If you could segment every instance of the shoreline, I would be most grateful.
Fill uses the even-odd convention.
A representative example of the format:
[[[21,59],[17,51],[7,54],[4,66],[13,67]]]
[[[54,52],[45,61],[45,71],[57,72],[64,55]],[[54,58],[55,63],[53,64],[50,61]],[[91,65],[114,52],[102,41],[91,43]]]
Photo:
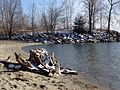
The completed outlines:
[[[19,89],[26,90],[39,90],[37,89],[44,90],[108,90],[103,87],[98,87],[100,86],[95,85],[84,79],[85,78],[80,75],[81,74],[77,75],[62,75],[58,77],[54,78],[52,78],[37,74],[26,71],[11,72],[7,72],[5,68],[3,66],[0,62],[0,83],[1,87],[0,88],[2,90],[2,89],[9,90],[14,89],[21,90]],[[28,43],[16,41],[0,41],[0,52],[1,50],[0,56],[0,60],[4,60],[9,56],[11,56],[11,62],[15,62],[14,52],[18,52],[22,54],[23,58],[28,58],[28,54],[21,49],[22,47],[30,45],[37,45],[41,43]],[[6,72],[2,72],[5,71],[6,71]]]
[[[43,33],[37,32],[35,33],[29,32],[17,34],[17,33],[12,35],[11,38],[11,39],[7,37],[4,35],[3,34],[0,38],[0,40],[16,40],[21,42],[22,41],[30,43],[32,42],[35,43],[50,44],[75,44],[79,43],[77,44],[84,43],[98,43],[113,42],[120,42],[120,33],[116,31],[112,31],[114,30],[110,31],[109,33],[105,31],[100,31],[92,32],[91,34],[87,33],[83,33],[69,32],[65,32],[61,33],[63,32],[59,33],[61,32],[57,33],[58,32],[54,33]]]

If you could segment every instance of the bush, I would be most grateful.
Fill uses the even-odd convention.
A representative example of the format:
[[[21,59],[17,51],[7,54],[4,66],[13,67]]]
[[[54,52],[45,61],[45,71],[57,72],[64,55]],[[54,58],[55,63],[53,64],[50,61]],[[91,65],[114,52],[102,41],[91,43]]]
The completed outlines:
[[[84,20],[83,16],[79,16],[75,18],[74,25],[74,32],[78,33],[78,34],[82,33],[86,33],[87,32],[85,28],[86,21]]]

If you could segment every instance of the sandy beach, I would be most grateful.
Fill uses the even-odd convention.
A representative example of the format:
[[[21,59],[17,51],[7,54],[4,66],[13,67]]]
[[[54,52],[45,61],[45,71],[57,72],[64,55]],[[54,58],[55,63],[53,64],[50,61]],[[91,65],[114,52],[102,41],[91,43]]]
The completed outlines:
[[[12,72],[6,69],[2,63],[0,63],[0,90],[106,90],[105,88],[103,89],[102,87],[95,85],[84,79],[84,77],[79,74],[80,75],[62,75],[58,77],[55,77],[53,78],[38,74],[33,73],[28,71],[12,71]],[[3,61],[9,56],[11,56],[11,62],[16,62],[15,59],[14,52],[18,52],[22,54],[23,58],[28,58],[28,54],[24,52],[21,48],[22,47],[29,45],[34,45],[39,43],[29,43],[13,41],[0,41],[0,60]]]

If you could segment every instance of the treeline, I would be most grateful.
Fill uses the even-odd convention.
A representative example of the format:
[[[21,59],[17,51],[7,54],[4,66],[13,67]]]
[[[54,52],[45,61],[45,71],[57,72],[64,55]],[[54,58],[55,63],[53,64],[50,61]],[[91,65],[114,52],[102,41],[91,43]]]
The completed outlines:
[[[33,3],[30,6],[26,11],[24,11],[21,3],[21,0],[0,0],[0,30],[2,34],[3,34],[10,39],[11,39],[12,34],[17,33],[21,31],[26,31],[26,30],[30,31],[34,33],[38,31],[44,31],[47,33],[52,33],[57,29],[61,28],[66,29],[74,29],[78,33],[84,33],[86,32],[90,34],[97,28],[98,28],[101,30],[106,29],[109,34],[111,27],[111,26],[113,22],[116,19],[117,22],[119,22],[120,0],[78,0],[78,3],[76,3],[76,0],[41,0],[39,4]],[[79,7],[76,7],[77,5],[82,7],[79,11]],[[80,13],[75,16],[74,13],[76,13],[76,12]]]

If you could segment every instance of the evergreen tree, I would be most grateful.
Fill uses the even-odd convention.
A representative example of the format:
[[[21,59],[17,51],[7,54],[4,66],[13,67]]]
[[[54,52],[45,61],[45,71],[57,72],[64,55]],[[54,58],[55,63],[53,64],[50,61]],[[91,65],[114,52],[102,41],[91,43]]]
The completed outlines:
[[[85,25],[86,23],[83,17],[84,16],[79,15],[79,16],[75,18],[74,25],[74,32],[79,33],[79,34],[82,33],[86,33]]]

